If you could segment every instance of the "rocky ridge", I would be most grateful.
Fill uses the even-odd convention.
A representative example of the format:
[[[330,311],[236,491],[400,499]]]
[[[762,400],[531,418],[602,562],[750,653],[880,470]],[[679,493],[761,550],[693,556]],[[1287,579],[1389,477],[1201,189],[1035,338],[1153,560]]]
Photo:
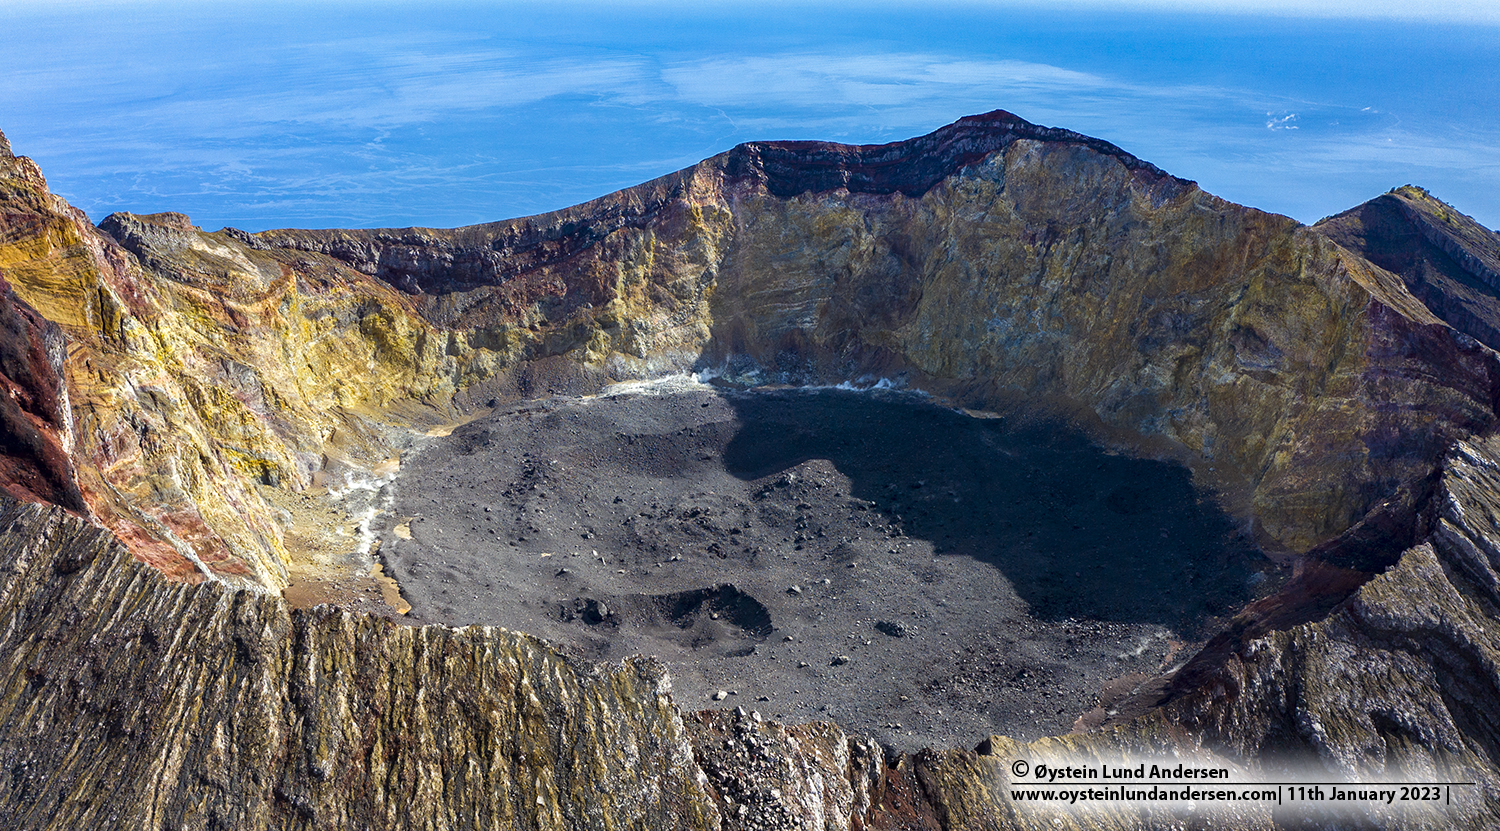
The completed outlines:
[[[0,817],[7,828],[562,828],[725,829],[990,827],[1000,813],[998,762],[960,749],[895,758],[829,724],[778,726],[745,711],[680,715],[660,666],[647,658],[600,666],[575,665],[533,637],[490,627],[407,627],[378,617],[335,610],[293,611],[277,598],[211,583],[169,583],[99,529],[51,507],[0,502],[0,620],[5,621],[0,716]]]
[[[208,827],[461,827],[482,825],[694,827],[1053,827],[1003,797],[1004,762],[1044,745],[1086,754],[1122,749],[1218,753],[1267,770],[1300,752],[1334,773],[1398,771],[1473,780],[1462,816],[1494,825],[1498,744],[1487,709],[1497,697],[1495,574],[1500,571],[1495,361],[1478,307],[1446,286],[1488,287],[1496,236],[1426,196],[1402,190],[1368,211],[1313,228],[1221,201],[1101,142],[992,112],[913,141],[871,149],[794,142],[748,145],[675,175],[553,215],[452,231],[200,232],[182,215],[114,215],[97,228],[50,192],[35,165],[0,145],[0,273],[10,284],[2,370],[14,393],[7,491],[72,509],[112,532],[53,510],[6,503],[0,629],[7,639],[0,814],[22,829],[102,824]],[[287,493],[325,500],[398,453],[409,430],[456,420],[477,403],[696,366],[747,379],[806,381],[886,375],[971,406],[1001,410],[1040,402],[1130,452],[1184,459],[1270,549],[1304,555],[1287,590],[1244,611],[1231,630],[1178,672],[1103,704],[1096,729],[1023,747],[996,736],[974,751],[933,751],[890,760],[831,726],[774,726],[744,714],[679,715],[649,664],[576,668],[537,642],[495,630],[400,627],[368,614],[291,611],[273,595],[310,556],[310,523]],[[1386,252],[1374,237],[1392,210],[1417,230]],[[1454,819],[1374,813],[1374,827],[1444,827]],[[596,816],[584,809],[583,785],[620,787]],[[1119,813],[1099,824],[1151,828],[1167,817]],[[1231,823],[1254,828],[1279,819],[1247,812]],[[615,754],[623,746],[660,766],[643,769]]]
[[[1126,446],[1179,454],[1239,506],[1261,540],[1276,550],[1303,551],[1350,526],[1401,483],[1426,474],[1454,437],[1487,428],[1494,418],[1496,383],[1493,359],[1447,327],[1393,275],[1290,220],[1231,205],[1097,140],[1039,127],[1001,112],[964,119],[921,139],[868,149],[795,142],[746,145],[677,174],[552,215],[452,230],[276,231],[253,236],[260,245],[322,252],[411,292],[424,315],[479,349],[529,330],[539,342],[525,357],[573,354],[587,373],[619,378],[671,368],[731,369],[796,384],[905,374],[913,385],[988,410],[1043,396]]]
[[[1410,291],[1449,325],[1492,348],[1500,347],[1500,319],[1495,310],[1500,291],[1500,244],[1495,233],[1441,202],[1421,188],[1405,185],[1353,209],[1321,221],[1313,227],[1336,242],[1401,277]]]

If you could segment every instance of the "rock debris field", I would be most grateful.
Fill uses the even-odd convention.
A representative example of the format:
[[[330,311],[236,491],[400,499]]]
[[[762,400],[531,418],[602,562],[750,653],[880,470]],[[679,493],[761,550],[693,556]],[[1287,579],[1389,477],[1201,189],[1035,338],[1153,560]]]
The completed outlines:
[[[1101,702],[1101,690],[1122,690],[1185,659],[1220,620],[1264,588],[1272,567],[1175,465],[1108,453],[1064,426],[967,415],[901,392],[791,389],[741,391],[681,384],[635,387],[594,398],[547,398],[505,406],[409,453],[379,525],[379,555],[412,607],[409,620],[460,626],[479,622],[535,634],[585,661],[654,654],[668,665],[677,702],[687,710],[740,706],[780,721],[832,720],[898,749],[975,744],[993,732],[1026,739],[1065,732]]]

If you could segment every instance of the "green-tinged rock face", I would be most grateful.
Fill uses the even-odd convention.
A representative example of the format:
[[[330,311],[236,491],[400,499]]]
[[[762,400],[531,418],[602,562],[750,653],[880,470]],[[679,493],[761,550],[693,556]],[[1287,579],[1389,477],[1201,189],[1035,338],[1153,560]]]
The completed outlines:
[[[181,214],[114,215],[97,227],[49,191],[39,169],[0,140],[0,375],[9,393],[0,490],[31,503],[0,500],[0,825],[7,828],[748,829],[1292,827],[1305,817],[1249,807],[1217,816],[1117,807],[1087,816],[1033,811],[1008,795],[1010,762],[1028,754],[1180,753],[1274,773],[1294,758],[1328,774],[1475,782],[1442,812],[1373,811],[1360,819],[1377,828],[1496,826],[1500,792],[1500,643],[1500,451],[1493,438],[1500,387],[1491,321],[1500,238],[1418,189],[1402,189],[1314,228],[1220,200],[1101,141],[996,113],[968,118],[919,139],[874,148],[798,142],[744,145],[686,170],[563,212],[466,228],[203,233]],[[1249,605],[1167,677],[1122,679],[1070,736],[898,755],[829,724],[776,725],[751,712],[681,714],[660,664],[644,659],[586,667],[528,636],[485,627],[416,627],[329,606],[297,612],[275,593],[310,597],[343,579],[396,589],[370,573],[369,495],[397,471],[402,450],[506,399],[595,392],[605,383],[694,368],[762,384],[897,379],[955,406],[1059,416],[1113,450],[1186,462],[1197,483],[1272,552],[1302,557],[1284,589]]]
[[[561,213],[457,230],[200,232],[183,215],[111,216],[100,235],[23,176],[30,214],[0,253],[18,295],[68,333],[81,485],[92,510],[151,562],[182,577],[211,575],[279,589],[301,565],[286,543],[286,521],[253,487],[336,485],[398,453],[404,439],[384,425],[454,421],[464,407],[507,391],[592,390],[606,380],[729,363],[776,380],[838,382],[865,374],[896,376],[980,408],[1005,409],[1018,399],[1076,415],[1089,429],[1135,453],[1179,456],[1273,549],[1297,553],[1339,534],[1399,486],[1427,474],[1451,439],[1492,423],[1493,359],[1440,322],[1394,278],[1289,220],[1226,203],[1084,138],[993,128],[987,150],[916,191],[909,189],[799,191],[797,171],[745,173],[736,153]]]
[[[1180,452],[1206,481],[1225,492],[1271,547],[1299,552],[1344,530],[1402,481],[1423,475],[1451,437],[1490,425],[1492,359],[1441,329],[1399,285],[1289,220],[1234,206],[1185,185],[1165,194],[1139,185],[1137,175],[1115,160],[1075,146],[1021,141],[944,181],[919,199],[840,193],[744,199],[735,208],[743,227],[715,288],[713,358],[748,355],[765,367],[824,379],[912,371],[933,389],[977,388],[966,396],[975,406],[1004,408],[1017,398],[1082,414],[1086,424],[1141,452]],[[1414,364],[1441,365],[1454,382],[1437,386]]]

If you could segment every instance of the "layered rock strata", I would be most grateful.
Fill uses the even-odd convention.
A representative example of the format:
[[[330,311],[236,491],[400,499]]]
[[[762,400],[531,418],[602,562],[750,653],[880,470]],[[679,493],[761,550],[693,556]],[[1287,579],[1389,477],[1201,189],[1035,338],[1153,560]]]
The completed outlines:
[[[74,401],[80,488],[91,509],[150,561],[182,577],[209,575],[279,589],[287,583],[286,521],[256,486],[312,487],[325,469],[373,468],[399,448],[380,422],[457,419],[453,406],[504,394],[596,389],[601,381],[687,367],[757,370],[771,380],[843,380],[869,373],[896,375],[979,408],[1046,399],[1129,449],[1179,455],[1275,550],[1302,551],[1343,531],[1398,487],[1427,475],[1453,439],[1492,425],[1496,390],[1493,356],[1443,323],[1394,276],[1291,221],[1226,203],[1100,142],[996,113],[965,119],[925,138],[874,149],[800,143],[747,145],[674,175],[556,214],[454,230],[199,232],[181,215],[112,216],[95,230],[11,159],[9,224],[0,264],[21,300],[58,325],[75,345],[66,371]]]
[[[1500,440],[1492,437],[1459,442],[1447,458],[1424,520],[1424,534],[1391,565],[1318,620],[1237,638],[1228,648],[1209,647],[1178,674],[1169,702],[1149,718],[1187,730],[1220,752],[1238,759],[1255,760],[1272,770],[1315,757],[1321,766],[1344,776],[1475,783],[1455,790],[1461,809],[1424,816],[1393,810],[1366,816],[1374,827],[1451,828],[1461,817],[1482,827],[1500,827],[1500,711],[1500,592]]]
[[[923,138],[872,149],[799,142],[745,145],[687,170],[554,215],[454,230],[202,232],[180,215],[114,215],[97,227],[49,191],[37,167],[0,142],[0,306],[7,494],[63,507],[5,504],[0,549],[4,695],[0,695],[0,819],[24,827],[1056,827],[1005,797],[1007,760],[1042,750],[1218,753],[1264,771],[1307,757],[1332,776],[1385,773],[1473,782],[1449,814],[1371,813],[1361,820],[1385,828],[1497,824],[1497,584],[1500,580],[1500,452],[1494,443],[1498,373],[1488,313],[1497,237],[1422,193],[1404,190],[1313,228],[1219,200],[1107,144],[998,112],[966,119]],[[1284,592],[1253,605],[1181,671],[1103,702],[1093,730],[1024,747],[995,736],[980,747],[891,758],[827,725],[771,726],[750,714],[681,716],[651,663],[576,667],[535,640],[494,629],[401,628],[375,616],[331,610],[293,612],[275,595],[310,558],[332,568],[359,539],[314,540],[337,494],[388,469],[412,432],[460,419],[478,403],[687,368],[712,368],[746,380],[825,381],[886,375],[975,408],[1046,407],[1125,451],[1183,459],[1269,549],[1303,557]],[[1170,816],[1119,812],[1094,818],[1101,827],[1155,827]],[[1247,828],[1304,819],[1246,811],[1213,823]],[[1387,224],[1407,242],[1387,246]]]
[[[0,750],[0,824],[7,828],[390,829],[495,828],[592,829],[991,828],[1001,806],[997,763],[963,750],[889,759],[875,743],[853,739],[831,724],[775,726],[745,712],[682,716],[673,704],[660,665],[644,658],[598,667],[573,664],[535,638],[493,627],[411,627],[337,610],[291,611],[280,599],[222,585],[173,583],[137,561],[105,532],[61,511],[7,500],[0,504]]]
[[[452,328],[468,347],[508,343],[518,330],[534,332],[540,348],[513,354],[530,359],[561,353],[615,378],[677,366],[759,372],[758,378],[796,382],[904,374],[916,385],[989,409],[1044,398],[1129,447],[1179,454],[1225,494],[1273,550],[1302,551],[1343,531],[1402,484],[1427,475],[1452,439],[1493,424],[1497,386],[1492,355],[1448,328],[1394,276],[1290,220],[1227,203],[1101,142],[996,113],[963,120],[924,138],[872,149],[794,142],[745,145],[679,173],[569,210],[531,218],[453,230],[275,231],[249,237],[258,245],[322,253],[404,289],[433,324]]]
[[[48,388],[65,393],[71,421],[57,440],[71,464],[51,463],[52,470],[70,469],[57,487],[77,495],[57,501],[95,517],[129,545],[137,556],[178,580],[216,579],[277,590],[288,581],[284,518],[256,490],[263,485],[307,488],[321,471],[339,477],[341,458],[368,466],[391,452],[378,434],[385,410],[428,399],[445,408],[454,388],[438,337],[387,285],[311,268],[298,271],[277,258],[199,233],[180,214],[114,218],[104,225],[137,251],[157,253],[144,259],[90,224],[86,217],[50,193],[29,159],[0,158],[5,210],[0,217],[0,273],[13,289],[15,317],[43,320],[59,344],[49,366],[66,384],[35,384],[44,409]]]
[[[1421,188],[1405,185],[1353,209],[1318,222],[1313,228],[1383,268],[1401,276],[1409,290],[1449,325],[1492,348],[1500,348],[1500,312],[1496,311],[1500,293],[1500,243],[1495,233],[1441,202]]]

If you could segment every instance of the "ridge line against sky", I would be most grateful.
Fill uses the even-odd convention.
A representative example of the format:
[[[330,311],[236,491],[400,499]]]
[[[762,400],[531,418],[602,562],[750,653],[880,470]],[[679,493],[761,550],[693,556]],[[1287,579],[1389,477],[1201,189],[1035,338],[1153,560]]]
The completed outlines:
[[[18,152],[36,158],[58,191],[98,220],[111,211],[182,210],[205,227],[458,226],[563,208],[671,172],[749,140],[816,139],[872,145],[921,135],[966,115],[1004,108],[1035,122],[1097,136],[1225,198],[1312,222],[1405,183],[1421,184],[1492,228],[1500,224],[1500,37],[1488,26],[1244,14],[1246,8],[1290,8],[1288,0],[1073,2],[1063,12],[1026,3],[968,3],[913,14],[892,4],[840,3],[758,6],[753,13],[728,4],[669,8],[630,3],[468,5],[319,3],[291,6],[78,3],[44,8],[0,0],[0,7],[25,9],[0,36],[0,125]],[[1456,14],[1481,4],[1452,2],[1422,6],[1432,14]],[[1119,11],[1125,7],[1193,6],[1199,13]],[[1362,9],[1396,8],[1389,0],[1364,0]]]

